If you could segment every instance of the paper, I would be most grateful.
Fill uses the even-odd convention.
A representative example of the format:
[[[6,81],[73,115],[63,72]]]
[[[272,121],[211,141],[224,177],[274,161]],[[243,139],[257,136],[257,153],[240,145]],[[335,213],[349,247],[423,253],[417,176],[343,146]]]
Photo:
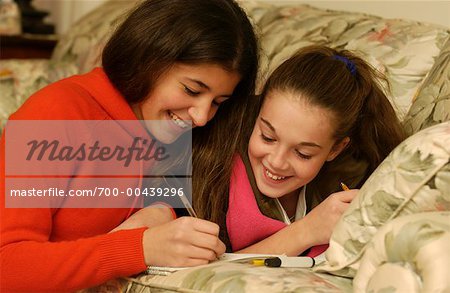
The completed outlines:
[[[257,258],[265,258],[274,257],[285,256],[285,254],[281,255],[267,254],[253,254],[235,253],[225,253],[221,256],[220,256],[218,260],[214,262],[223,261],[230,261],[245,260]]]
[[[286,257],[285,253],[284,255],[265,254],[254,254],[232,253],[225,253],[220,256],[218,260],[210,262],[209,264],[224,262],[229,262],[233,261],[234,262],[245,261],[255,259],[260,259],[274,257]],[[193,267],[168,267],[148,266],[146,272],[147,274],[156,275],[161,275],[165,276],[169,275],[174,272],[181,270],[187,269]]]

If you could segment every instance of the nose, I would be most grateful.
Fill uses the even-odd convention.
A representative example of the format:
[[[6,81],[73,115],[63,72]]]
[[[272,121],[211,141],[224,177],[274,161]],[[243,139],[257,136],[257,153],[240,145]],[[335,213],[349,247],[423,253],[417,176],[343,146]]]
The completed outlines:
[[[194,126],[204,126],[212,117],[212,110],[211,112],[212,103],[210,99],[205,99],[197,101],[193,106],[188,109],[188,112],[192,120]]]
[[[272,168],[273,170],[271,171],[282,171],[287,169],[288,167],[288,162],[286,157],[287,155],[285,150],[280,146],[278,146],[269,154],[268,159],[267,161],[269,165],[268,167]]]

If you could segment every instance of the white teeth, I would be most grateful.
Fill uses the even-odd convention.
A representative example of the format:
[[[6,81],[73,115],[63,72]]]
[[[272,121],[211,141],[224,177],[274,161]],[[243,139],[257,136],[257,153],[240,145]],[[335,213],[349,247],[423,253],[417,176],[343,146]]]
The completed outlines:
[[[272,174],[272,172],[271,174],[267,168],[266,171],[265,170],[267,176],[272,179],[275,180],[281,180],[287,178],[285,177],[277,176]]]
[[[171,118],[175,123],[176,124],[182,128],[188,128],[186,127],[190,126],[181,119],[173,113],[169,111],[169,114]]]

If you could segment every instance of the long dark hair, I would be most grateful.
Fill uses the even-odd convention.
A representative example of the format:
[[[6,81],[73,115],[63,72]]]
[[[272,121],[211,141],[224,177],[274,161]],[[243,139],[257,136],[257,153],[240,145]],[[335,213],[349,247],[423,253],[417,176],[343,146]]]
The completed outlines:
[[[147,0],[135,8],[118,28],[104,48],[102,56],[102,65],[107,75],[114,85],[124,96],[130,104],[141,102],[151,90],[153,85],[164,72],[175,63],[194,64],[213,63],[221,66],[225,69],[239,73],[242,78],[235,90],[234,96],[246,97],[253,92],[258,63],[256,38],[251,25],[244,11],[233,0]]]

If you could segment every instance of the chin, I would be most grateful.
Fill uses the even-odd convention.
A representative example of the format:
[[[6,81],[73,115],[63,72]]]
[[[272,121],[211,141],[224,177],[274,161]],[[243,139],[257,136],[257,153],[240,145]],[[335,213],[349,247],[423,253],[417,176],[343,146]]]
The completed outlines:
[[[275,190],[269,188],[265,188],[265,186],[262,187],[257,183],[258,190],[264,195],[271,198],[278,198],[284,195],[285,194],[282,190],[280,194],[280,190],[275,191]]]
[[[177,132],[169,128],[164,124],[167,122],[161,123],[155,123],[153,120],[151,123],[147,125],[147,129],[155,139],[161,143],[166,144],[170,144],[176,141],[183,133],[179,132]]]
[[[164,144],[171,144],[175,142],[180,136],[181,135],[171,135],[167,133],[161,133],[163,134],[155,135],[153,136],[160,142]]]

